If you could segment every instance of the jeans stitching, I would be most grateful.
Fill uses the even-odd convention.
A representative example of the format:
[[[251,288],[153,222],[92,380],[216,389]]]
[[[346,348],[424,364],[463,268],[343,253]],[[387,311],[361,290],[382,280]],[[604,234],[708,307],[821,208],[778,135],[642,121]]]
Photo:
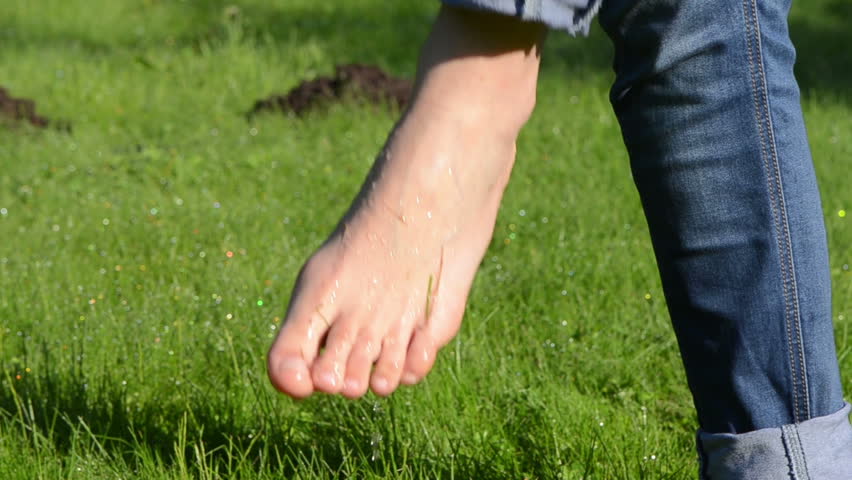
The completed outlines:
[[[808,470],[807,461],[798,426],[793,424],[793,428],[798,446],[801,456],[801,464],[805,478],[806,480],[810,478]]]
[[[788,320],[793,322],[799,365],[799,373],[802,391],[802,400],[805,418],[797,421],[805,420],[811,418],[809,399],[809,388],[807,380],[807,367],[804,352],[804,344],[802,332],[800,311],[798,299],[798,289],[792,249],[792,241],[787,214],[786,203],[775,138],[768,95],[768,84],[763,67],[762,57],[758,64],[763,86],[762,92],[766,113],[767,130],[773,170],[778,191],[779,211],[784,251],[779,251],[779,255],[787,255],[787,277],[784,282],[789,282],[791,294],[788,300],[792,303],[784,307],[793,309],[789,313]],[[756,0],[752,0],[753,11],[758,45],[758,53],[760,53],[760,27],[756,4]]]
[[[743,0],[744,13],[746,17],[746,40],[753,92],[753,99],[763,161],[769,189],[770,206],[775,224],[776,238],[781,272],[789,357],[791,372],[794,422],[802,421],[801,403],[804,410],[805,419],[810,417],[809,397],[796,283],[790,235],[776,146],[767,91],[767,83],[761,52],[761,39],[756,0]],[[799,399],[799,387],[803,391],[802,400]]]
[[[793,480],[810,480],[810,477],[798,428],[795,424],[793,425],[785,425],[781,427],[782,433],[782,440],[788,457],[790,470],[789,473]]]
[[[604,0],[591,0],[590,5],[583,11],[579,12],[579,21],[576,16],[574,23],[577,28],[582,29],[587,29],[590,25],[592,20],[597,14],[601,8]]]

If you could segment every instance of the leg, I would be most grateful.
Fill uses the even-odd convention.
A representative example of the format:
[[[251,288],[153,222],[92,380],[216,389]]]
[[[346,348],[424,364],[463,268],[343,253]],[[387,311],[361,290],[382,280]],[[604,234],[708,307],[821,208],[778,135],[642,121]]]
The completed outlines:
[[[533,108],[539,61],[539,47],[546,31],[542,25],[487,13],[443,7],[422,52],[413,103],[395,129],[348,213],[328,240],[308,261],[298,277],[284,324],[268,355],[269,378],[279,390],[299,399],[317,391],[359,397],[370,387],[378,395],[389,395],[401,382],[414,384],[432,367],[437,350],[451,339],[459,328],[471,282],[491,237],[499,203],[514,161],[514,140]]]
[[[788,0],[663,0],[654,2],[611,0],[604,5],[600,20],[616,45],[616,80],[611,96],[630,155],[633,174],[644,205],[671,314],[702,430],[698,437],[706,478],[852,478],[852,435],[842,397],[831,319],[828,261],[822,213],[793,72],[794,52],[787,31]]]

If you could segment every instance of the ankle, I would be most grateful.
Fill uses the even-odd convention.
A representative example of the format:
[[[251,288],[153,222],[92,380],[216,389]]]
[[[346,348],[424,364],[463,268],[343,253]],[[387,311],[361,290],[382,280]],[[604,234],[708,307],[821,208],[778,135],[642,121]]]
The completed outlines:
[[[477,68],[444,65],[428,74],[423,80],[406,115],[427,119],[432,123],[440,122],[451,128],[482,134],[487,132],[513,143],[533,112],[536,102],[536,90],[534,80],[519,81],[514,84],[487,79],[483,79],[484,75],[478,75]],[[495,77],[500,72],[494,72]]]
[[[412,111],[425,110],[443,120],[473,126],[480,123],[513,141],[532,113],[536,100],[536,87],[541,50],[547,30],[540,24],[522,22],[514,18],[478,11],[443,7],[421,54]]]

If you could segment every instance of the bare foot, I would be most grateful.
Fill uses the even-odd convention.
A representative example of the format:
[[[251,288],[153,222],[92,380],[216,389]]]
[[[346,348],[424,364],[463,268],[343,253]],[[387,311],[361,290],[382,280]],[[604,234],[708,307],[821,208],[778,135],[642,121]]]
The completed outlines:
[[[491,15],[443,9],[424,52],[414,103],[390,138],[355,202],[327,242],[309,259],[299,275],[284,324],[268,355],[270,379],[280,391],[300,399],[316,391],[360,397],[370,388],[378,395],[389,395],[402,383],[415,384],[432,368],[438,350],[458,332],[472,280],[491,237],[498,208],[512,168],[515,136],[532,110],[538,63],[536,45],[543,39],[541,27]],[[516,44],[507,41],[507,26],[523,35]],[[479,37],[493,35],[497,43],[476,37],[470,28],[482,26]],[[473,54],[479,48],[488,50],[489,58]],[[465,59],[452,51],[464,47]]]

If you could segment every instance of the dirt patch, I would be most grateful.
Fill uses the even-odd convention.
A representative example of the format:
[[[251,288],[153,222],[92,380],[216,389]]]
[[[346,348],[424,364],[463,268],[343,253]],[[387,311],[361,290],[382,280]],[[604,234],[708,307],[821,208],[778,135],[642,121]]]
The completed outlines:
[[[0,121],[5,120],[13,123],[24,122],[39,128],[46,128],[51,122],[46,118],[37,114],[34,101],[26,98],[13,98],[4,87],[0,87]],[[71,130],[67,125],[55,125],[62,129]]]
[[[304,81],[284,95],[278,94],[257,101],[248,114],[249,118],[259,113],[268,112],[280,112],[301,115],[312,109],[347,99],[364,101],[374,104],[390,104],[400,108],[405,106],[411,94],[412,84],[410,80],[391,76],[379,68],[371,65],[354,64],[336,65],[334,76],[321,76],[311,80]]]

